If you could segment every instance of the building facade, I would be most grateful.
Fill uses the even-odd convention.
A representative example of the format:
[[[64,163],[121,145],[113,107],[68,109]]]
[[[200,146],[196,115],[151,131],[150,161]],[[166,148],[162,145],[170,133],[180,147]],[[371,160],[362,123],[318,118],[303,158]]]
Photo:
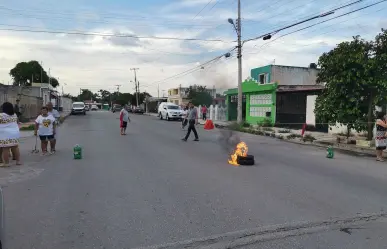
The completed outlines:
[[[180,87],[176,88],[172,88],[168,90],[168,102],[173,103],[177,105],[187,105],[190,100],[187,96],[188,87]],[[206,89],[206,90],[213,98],[217,98],[216,97],[217,92],[215,88],[211,88],[213,89]]]
[[[295,126],[300,127],[306,122],[307,106],[307,100],[308,96],[315,96],[319,94],[324,87],[316,83],[318,70],[312,63],[309,67],[297,67],[274,65],[269,65],[257,68],[251,69],[251,76],[242,83],[243,99],[243,119],[250,124],[256,124],[264,121],[273,124],[293,127]],[[228,121],[236,120],[237,116],[237,97],[238,91],[236,88],[226,91],[228,112],[227,117]]]
[[[173,88],[168,90],[168,100],[167,102],[173,103],[177,105],[184,105],[188,103],[189,102],[189,98],[188,100],[186,92],[188,89],[188,88],[183,87],[179,87],[177,88]]]

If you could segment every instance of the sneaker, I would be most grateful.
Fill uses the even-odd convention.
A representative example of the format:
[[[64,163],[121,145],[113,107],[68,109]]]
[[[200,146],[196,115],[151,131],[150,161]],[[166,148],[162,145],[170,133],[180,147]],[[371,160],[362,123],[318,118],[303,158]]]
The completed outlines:
[[[188,140],[184,138],[180,140],[187,142],[186,141]]]
[[[197,138],[192,141],[199,141],[199,139]]]

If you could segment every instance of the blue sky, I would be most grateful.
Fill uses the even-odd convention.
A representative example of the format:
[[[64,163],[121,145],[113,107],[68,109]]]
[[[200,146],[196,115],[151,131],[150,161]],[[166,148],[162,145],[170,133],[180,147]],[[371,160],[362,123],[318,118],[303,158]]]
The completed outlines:
[[[80,87],[97,91],[101,88],[111,90],[115,84],[121,84],[122,91],[133,91],[131,67],[139,67],[139,77],[143,89],[157,95],[157,85],[162,91],[178,85],[201,84],[223,88],[234,87],[236,83],[236,63],[235,56],[228,59],[221,59],[201,69],[174,77],[170,77],[195,67],[202,63],[226,52],[234,46],[235,32],[226,18],[236,18],[237,0],[153,0],[131,1],[117,0],[113,1],[69,0],[64,2],[43,0],[1,0],[0,5],[0,29],[17,29],[90,33],[97,33],[94,36],[22,32],[0,30],[0,82],[7,83],[10,79],[7,72],[19,61],[37,60],[43,62],[43,66],[62,82],[66,92],[76,93]],[[276,40],[279,36],[295,30],[376,2],[376,0],[364,0],[363,2],[336,12],[334,15],[316,20],[276,34],[267,45],[262,39],[244,44],[243,69],[244,78],[248,77],[250,69],[272,63],[287,65],[304,66],[317,61],[320,54],[330,50],[339,42],[351,39],[356,34],[371,40],[382,27],[387,28],[387,6],[386,2],[359,12],[336,19]],[[242,0],[242,35],[244,39],[255,37],[334,8],[355,1],[279,0],[268,0],[262,1]],[[219,39],[225,42],[186,41],[143,39],[116,37],[103,37],[97,34],[108,34],[188,38],[207,39]]]

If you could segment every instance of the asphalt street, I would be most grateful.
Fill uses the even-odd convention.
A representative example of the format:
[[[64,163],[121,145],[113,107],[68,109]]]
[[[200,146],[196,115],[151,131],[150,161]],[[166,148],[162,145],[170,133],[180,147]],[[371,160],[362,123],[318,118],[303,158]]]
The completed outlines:
[[[250,153],[256,157],[256,166],[236,167],[227,164],[227,155],[218,140],[219,130],[206,131],[199,127],[200,142],[194,142],[192,136],[186,143],[180,140],[184,135],[179,122],[162,121],[150,116],[132,115],[132,121],[128,126],[128,136],[120,136],[118,115],[110,112],[90,112],[85,116],[70,116],[60,128],[58,136],[57,154],[45,157],[28,153],[34,145],[34,138],[26,138],[21,145],[25,165],[1,170],[0,183],[3,187],[6,205],[6,229],[9,248],[16,249],[37,248],[41,249],[138,248],[238,248],[363,248],[376,249],[385,248],[387,226],[384,213],[387,209],[387,163],[377,163],[374,159],[338,154],[335,159],[327,159],[323,149],[298,145],[266,137],[242,134],[240,138],[248,144]],[[83,160],[74,160],[72,148],[77,143],[83,147]]]

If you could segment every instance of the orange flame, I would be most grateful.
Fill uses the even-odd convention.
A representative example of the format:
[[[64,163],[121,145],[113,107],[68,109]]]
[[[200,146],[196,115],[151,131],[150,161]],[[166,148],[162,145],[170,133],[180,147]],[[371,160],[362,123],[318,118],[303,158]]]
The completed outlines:
[[[228,158],[228,163],[235,166],[239,166],[238,162],[237,161],[238,156],[247,156],[248,152],[248,147],[245,142],[241,142],[237,144],[235,149],[233,153],[232,155],[231,153],[229,160]]]

